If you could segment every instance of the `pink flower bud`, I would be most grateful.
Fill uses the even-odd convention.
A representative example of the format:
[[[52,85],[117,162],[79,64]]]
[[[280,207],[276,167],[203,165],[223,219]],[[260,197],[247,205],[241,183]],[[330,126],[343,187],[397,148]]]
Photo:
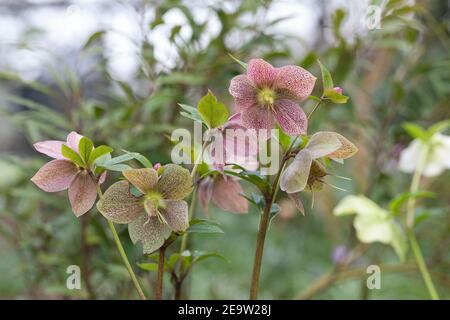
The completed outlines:
[[[343,93],[343,89],[340,87],[334,87],[333,90],[342,95]]]
[[[159,163],[157,163],[153,165],[153,169],[157,171],[158,170],[161,168],[161,164]]]

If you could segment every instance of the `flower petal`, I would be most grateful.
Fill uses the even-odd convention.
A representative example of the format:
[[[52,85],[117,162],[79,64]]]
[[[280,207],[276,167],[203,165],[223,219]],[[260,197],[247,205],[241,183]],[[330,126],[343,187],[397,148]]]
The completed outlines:
[[[277,70],[269,63],[262,59],[251,59],[248,64],[247,73],[248,78],[258,87],[271,87],[275,80],[277,76]]]
[[[189,195],[193,188],[193,184],[192,179],[188,170],[178,165],[172,164],[168,164],[163,167],[164,169],[162,174],[157,184],[157,188],[162,194],[164,199],[171,200],[180,200],[184,198]]]
[[[313,90],[315,84],[316,78],[311,73],[304,69],[298,66],[289,65],[287,66],[276,68],[277,75],[274,86],[281,95],[294,100],[301,101],[305,99],[310,95]]]
[[[78,171],[78,167],[70,161],[64,160],[52,160],[43,166],[31,179],[32,182],[36,184],[39,188],[47,192],[56,192],[68,189],[71,183]]]
[[[235,98],[246,99],[255,99],[256,91],[256,89],[253,84],[251,80],[245,75],[238,75],[233,78],[230,83],[229,89],[229,93]]]
[[[219,176],[215,179],[212,194],[212,201],[220,208],[226,211],[238,213],[248,213],[248,203],[246,199],[242,196],[244,192],[241,186],[237,180],[230,177],[224,178],[223,176]]]
[[[271,111],[258,105],[254,105],[254,106],[242,111],[242,120],[243,124],[246,128],[260,130],[272,130],[275,126],[275,121],[273,115]]]
[[[128,228],[129,234],[132,241],[135,244],[140,241],[143,245],[143,254],[151,254],[162,246],[167,238],[171,235],[171,230],[168,225],[159,221],[157,217],[149,217],[145,214],[141,214],[135,219],[129,223]]]
[[[72,208],[73,213],[78,217],[84,214],[90,210],[93,206],[97,197],[97,183],[91,176],[87,171],[80,171],[73,180],[69,188],[68,192],[69,198]]]
[[[126,181],[120,181],[115,183],[109,187],[97,203],[97,207],[101,214],[113,222],[122,224],[129,223],[138,217],[144,211],[144,207],[142,203],[142,199],[134,196],[130,192],[130,184]]]
[[[152,168],[144,168],[140,169],[133,169],[123,170],[123,174],[127,180],[131,183],[140,191],[144,194],[152,190],[155,186],[158,180],[158,175],[156,171]]]
[[[308,122],[307,117],[302,108],[300,108],[295,102],[286,99],[276,100],[274,114],[276,118],[284,132],[290,135],[302,135],[306,134],[307,130]]]
[[[296,193],[292,193],[288,194],[289,198],[293,201],[296,207],[304,217],[305,214],[305,211],[303,203],[300,197],[300,193],[298,192]]]
[[[67,137],[67,146],[68,146],[74,150],[75,152],[79,153],[79,149],[78,148],[80,140],[84,137],[83,136],[74,131],[73,131],[69,133]]]
[[[337,150],[328,155],[329,158],[334,159],[346,159],[351,157],[357,153],[358,152],[358,148],[351,142],[346,138],[338,133],[334,133],[334,134],[342,144]]]
[[[39,152],[56,159],[60,160],[65,159],[62,155],[61,151],[63,143],[65,142],[61,141],[53,140],[50,140],[46,141],[38,142],[33,145],[35,149]]]
[[[206,177],[200,181],[198,188],[198,197],[202,206],[204,213],[208,214],[209,213],[208,206],[211,200],[213,188],[213,182],[212,178],[208,177]]]
[[[234,106],[235,112],[241,112],[253,106],[253,105],[257,105],[257,100],[255,99],[249,99],[235,98],[234,101]]]
[[[421,140],[415,139],[401,152],[398,166],[399,170],[408,173],[414,172],[419,162],[424,147],[425,147]]]
[[[317,159],[331,154],[341,148],[342,144],[340,140],[334,132],[329,132],[321,131],[314,134],[310,139],[307,144],[305,148],[309,150],[313,159]]]
[[[281,190],[285,191],[288,193],[296,193],[301,191],[305,189],[307,183],[312,162],[312,154],[306,149],[302,149],[296,156],[293,161],[286,169],[281,176],[280,185]]]
[[[165,200],[165,208],[160,210],[162,215],[167,222],[170,228],[174,231],[185,231],[189,227],[188,216],[188,205],[186,201],[182,200]]]

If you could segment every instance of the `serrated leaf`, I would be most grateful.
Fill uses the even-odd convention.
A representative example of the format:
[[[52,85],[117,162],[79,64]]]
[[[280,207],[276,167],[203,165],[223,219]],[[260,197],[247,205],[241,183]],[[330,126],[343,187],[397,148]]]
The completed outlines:
[[[222,103],[217,101],[216,97],[209,89],[208,92],[205,96],[201,98],[198,104],[198,111],[203,121],[207,124],[209,128],[216,128],[221,126],[227,122],[229,115],[227,107]]]
[[[84,167],[85,165],[82,159],[79,154],[69,147],[63,144],[62,146],[62,150],[61,151],[63,156],[81,167]]]

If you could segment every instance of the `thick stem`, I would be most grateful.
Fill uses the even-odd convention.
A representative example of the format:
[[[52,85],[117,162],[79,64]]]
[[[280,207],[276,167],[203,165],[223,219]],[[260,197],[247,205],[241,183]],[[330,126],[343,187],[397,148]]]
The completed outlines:
[[[122,245],[121,241],[113,223],[109,220],[107,220],[108,225],[113,235],[114,241],[121,257],[126,268],[129,274],[135,288],[139,296],[142,300],[146,300],[145,294],[144,293],[142,289],[132,268],[124,249]],[[99,185],[97,185],[97,192],[100,198],[103,196],[102,192]]]
[[[95,299],[96,297],[95,292],[91,283],[90,261],[91,253],[90,247],[87,242],[87,238],[88,216],[84,214],[81,218],[81,246],[82,262],[82,266],[86,288],[88,295],[88,299]]]
[[[163,289],[164,267],[165,257],[165,248],[164,246],[159,249],[158,266],[158,270],[156,286],[155,295],[155,300],[160,300],[162,299]]]
[[[406,222],[408,238],[417,264],[419,268],[428,291],[430,295],[433,300],[439,300],[439,296],[437,291],[434,285],[429,271],[418,243],[414,233],[414,223],[415,199],[412,195],[408,200],[407,209]],[[426,164],[429,149],[425,147],[422,152],[420,156],[419,162],[414,173],[410,188],[410,194],[416,193],[419,189],[420,182],[423,171]]]

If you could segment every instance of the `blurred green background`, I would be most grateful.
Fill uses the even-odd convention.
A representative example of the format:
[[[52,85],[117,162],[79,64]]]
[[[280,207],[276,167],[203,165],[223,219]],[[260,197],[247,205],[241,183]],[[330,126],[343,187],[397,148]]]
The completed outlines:
[[[392,248],[381,244],[361,245],[356,238],[351,219],[334,218],[331,210],[345,194],[364,194],[383,206],[408,188],[411,177],[396,170],[399,153],[412,139],[402,129],[403,122],[415,122],[425,127],[450,117],[449,2],[440,0],[418,1],[391,0],[387,1],[257,1],[243,0],[221,1],[100,1],[13,1],[3,0],[0,8],[0,298],[39,299],[68,299],[72,298],[125,299],[137,298],[102,216],[94,209],[78,220],[72,213],[65,193],[45,194],[28,180],[47,159],[31,149],[34,142],[50,139],[64,140],[68,132],[75,130],[91,138],[97,144],[108,144],[117,151],[124,149],[143,153],[153,162],[170,163],[170,132],[179,127],[193,128],[192,123],[179,115],[178,103],[194,104],[210,89],[232,109],[232,100],[228,92],[229,81],[243,69],[229,57],[229,53],[244,61],[254,57],[262,57],[277,66],[295,64],[306,68],[319,78],[318,58],[330,69],[335,83],[351,98],[347,105],[325,105],[315,115],[308,131],[331,130],[342,133],[359,147],[360,152],[342,167],[336,166],[336,173],[350,177],[352,181],[333,181],[348,192],[326,188],[316,195],[314,209],[310,209],[311,196],[306,196],[307,215],[303,218],[287,199],[278,199],[282,211],[271,224],[265,250],[259,298],[276,299],[312,298],[317,299],[428,299],[428,294],[410,252],[405,263],[400,263]],[[221,235],[193,234],[191,245],[195,249],[219,252],[229,260],[209,259],[196,265],[188,285],[188,297],[194,299],[245,299],[248,295],[259,214],[235,215],[211,208],[211,218],[219,222],[225,233]],[[429,217],[417,226],[417,235],[441,298],[450,298],[450,196],[450,173],[446,172],[437,178],[425,179],[424,188],[436,192],[438,197],[420,202],[420,209]],[[118,226],[125,248],[146,292],[152,296],[156,273],[138,269],[136,263],[149,261],[129,239],[126,227]],[[331,253],[358,249],[361,254],[337,276],[327,276],[337,267]],[[83,290],[67,290],[66,285],[66,267],[74,264],[82,266]],[[367,290],[365,267],[372,264],[382,266],[381,290]],[[168,275],[164,298],[172,298],[173,292]],[[313,102],[304,102],[303,107],[310,111]],[[106,185],[119,176],[110,175]],[[203,217],[199,206],[194,215]],[[321,91],[319,83],[315,95]]]

